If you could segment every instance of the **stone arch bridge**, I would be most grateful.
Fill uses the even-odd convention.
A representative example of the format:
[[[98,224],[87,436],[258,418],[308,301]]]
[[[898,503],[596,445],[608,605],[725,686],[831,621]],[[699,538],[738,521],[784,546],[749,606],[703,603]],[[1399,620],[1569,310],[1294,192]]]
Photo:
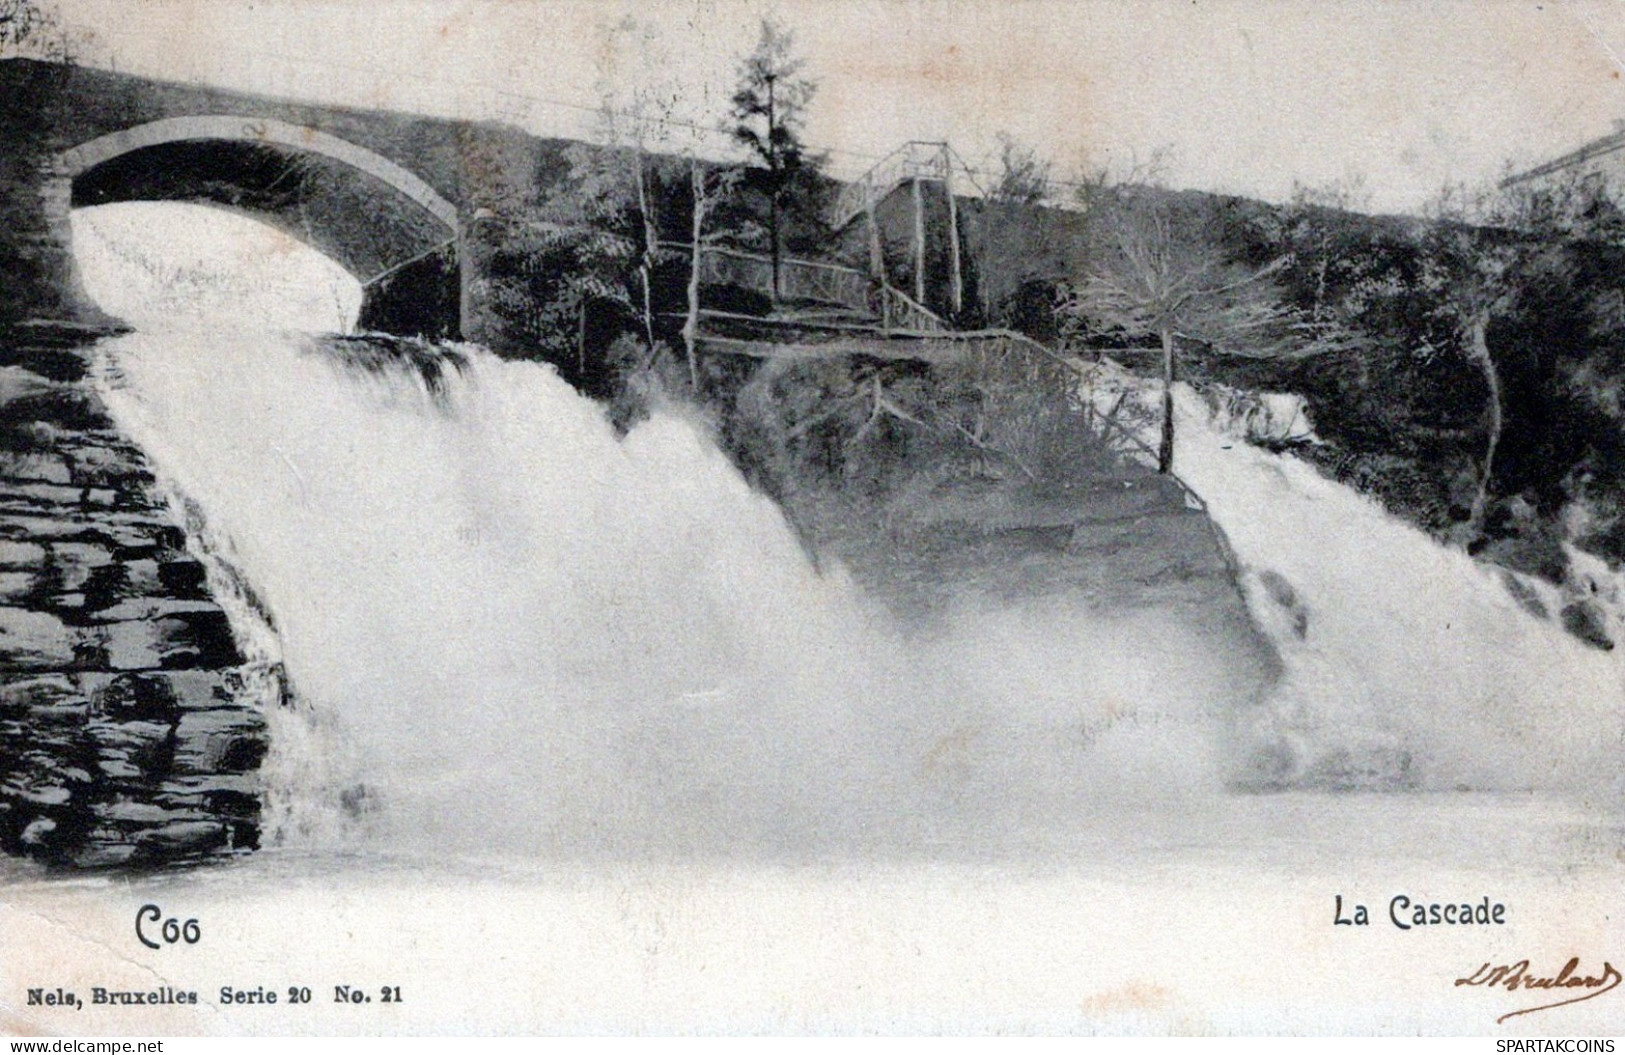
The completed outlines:
[[[492,321],[481,305],[481,254],[472,233],[480,220],[532,191],[558,167],[561,143],[536,139],[511,128],[403,114],[291,103],[206,87],[168,83],[104,71],[19,59],[0,61],[0,276],[0,324],[39,319],[94,323],[104,320],[79,283],[71,249],[70,213],[74,207],[137,200],[189,201],[244,211],[325,252],[365,286],[361,326],[385,332],[486,339]]]

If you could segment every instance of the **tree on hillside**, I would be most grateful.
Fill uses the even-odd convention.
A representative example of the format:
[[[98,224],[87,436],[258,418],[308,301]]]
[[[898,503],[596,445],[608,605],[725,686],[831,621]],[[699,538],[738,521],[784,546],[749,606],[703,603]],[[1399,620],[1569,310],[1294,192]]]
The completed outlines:
[[[726,232],[710,230],[709,223],[714,214],[736,185],[740,176],[739,170],[708,165],[691,155],[688,160],[689,168],[691,205],[690,220],[690,255],[687,288],[687,307],[682,333],[691,389],[698,390],[697,346],[700,312],[700,290],[703,268],[703,255],[706,247],[714,245],[726,236]]]
[[[999,149],[995,179],[984,195],[985,200],[1030,207],[1040,205],[1049,193],[1051,162],[1035,149],[1008,133],[1000,132],[997,137]]]
[[[1486,442],[1476,491],[1463,532],[1468,541],[1481,536],[1506,420],[1503,370],[1488,342],[1491,325],[1514,314],[1521,295],[1531,282],[1550,282],[1557,258],[1547,250],[1558,242],[1589,233],[1577,210],[1586,193],[1580,183],[1561,182],[1539,187],[1506,183],[1492,190],[1473,190],[1461,185],[1446,185],[1425,208],[1430,222],[1420,235],[1418,287],[1435,301],[1434,314],[1452,328],[1464,357],[1480,373],[1487,390]]]
[[[503,226],[500,256],[491,271],[492,299],[509,317],[517,317],[538,351],[561,366],[573,359],[576,373],[588,375],[587,346],[613,346],[623,358],[647,363],[662,352],[655,319],[654,272],[661,259],[661,213],[685,181],[681,159],[660,153],[677,98],[667,85],[626,78],[618,66],[602,71],[593,143],[574,143],[563,153],[567,166],[562,178],[531,195],[512,195],[513,200],[490,203],[491,224]],[[637,70],[660,69],[659,57],[651,53],[653,34],[630,18],[607,28],[601,53]]]
[[[1316,321],[1330,321],[1340,315],[1344,306],[1336,303],[1335,289],[1354,285],[1367,261],[1361,231],[1348,221],[1352,215],[1369,211],[1370,196],[1361,177],[1354,176],[1316,187],[1295,182],[1292,195],[1282,214],[1281,241],[1293,255],[1289,268],[1299,274],[1298,285],[1309,293],[1308,315]]]
[[[639,209],[639,168],[637,152],[626,146],[576,143],[564,151],[565,171],[559,179],[532,187],[512,180],[499,198],[481,202],[478,235],[488,257],[482,275],[488,304],[522,339],[523,350],[566,368],[577,382],[590,377],[588,346],[599,347],[621,330],[636,330],[640,346],[651,343],[652,319],[648,296],[648,237],[644,212]]]
[[[1006,132],[998,134],[999,152],[986,161],[982,193],[962,205],[960,215],[977,250],[965,269],[967,284],[974,294],[972,310],[956,317],[960,325],[982,323],[1052,335],[1054,284],[1068,269],[1063,262],[1068,246],[1065,238],[1038,207],[1047,195],[1051,162],[1034,148]],[[879,234],[876,230],[872,256],[879,252]]]
[[[1488,418],[1486,442],[1476,491],[1464,531],[1469,539],[1477,536],[1482,528],[1498,448],[1504,428],[1504,405],[1500,370],[1488,346],[1487,332],[1492,319],[1508,310],[1517,295],[1515,276],[1520,251],[1515,245],[1495,239],[1493,234],[1455,221],[1441,221],[1431,225],[1422,238],[1419,286],[1436,299],[1438,315],[1452,324],[1467,360],[1478,370],[1486,386]]]
[[[1086,335],[1134,339],[1157,338],[1162,350],[1162,420],[1157,469],[1166,474],[1172,467],[1175,434],[1172,387],[1177,379],[1180,348],[1200,348],[1211,354],[1257,357],[1301,356],[1329,350],[1340,340],[1331,328],[1315,324],[1284,304],[1275,279],[1286,257],[1258,267],[1231,261],[1217,241],[1175,213],[1170,193],[1159,188],[1118,188],[1111,195],[1100,195],[1090,208],[1091,259],[1084,273],[1066,289],[1058,310]]]
[[[656,155],[648,149],[646,131],[649,120],[646,100],[638,99],[635,109],[622,113],[604,107],[603,149],[571,151],[572,175],[590,218],[605,228],[621,232],[625,257],[636,268],[636,301],[646,345],[652,349],[656,341],[653,307],[653,272],[661,256],[659,203],[664,185],[675,181],[678,175],[677,160]]]
[[[1542,237],[1559,237],[1618,242],[1625,241],[1625,212],[1621,211],[1619,189],[1602,171],[1588,171],[1578,165],[1536,177],[1518,176],[1508,164],[1495,193],[1484,197],[1477,219],[1487,225],[1509,228]]]
[[[749,153],[753,164],[745,182],[765,196],[768,207],[767,230],[772,267],[772,281],[775,298],[781,289],[780,268],[783,240],[783,220],[788,197],[799,182],[820,166],[823,158],[809,152],[801,138],[806,112],[817,85],[801,74],[805,62],[793,54],[794,34],[773,19],[763,19],[757,45],[740,63],[738,84],[731,100],[731,134]]]

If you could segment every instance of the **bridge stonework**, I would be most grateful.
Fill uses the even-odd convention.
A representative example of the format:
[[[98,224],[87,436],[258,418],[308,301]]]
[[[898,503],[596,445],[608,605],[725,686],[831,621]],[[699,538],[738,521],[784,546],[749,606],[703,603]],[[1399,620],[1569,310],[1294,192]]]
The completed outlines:
[[[146,198],[205,201],[249,211],[315,245],[368,284],[362,325],[389,332],[488,340],[495,317],[482,304],[478,219],[501,209],[501,203],[528,196],[556,164],[560,146],[503,126],[286,102],[205,87],[161,82],[110,72],[21,59],[0,60],[0,325],[36,319],[96,324],[107,321],[81,288],[72,254],[70,212],[75,205]],[[198,158],[164,154],[165,149],[219,149],[226,143],[263,156],[287,158],[288,170],[315,172],[325,201],[291,201],[286,193],[241,181],[251,163],[211,173]],[[425,281],[453,282],[456,288],[426,297]],[[114,180],[96,179],[117,166]]]

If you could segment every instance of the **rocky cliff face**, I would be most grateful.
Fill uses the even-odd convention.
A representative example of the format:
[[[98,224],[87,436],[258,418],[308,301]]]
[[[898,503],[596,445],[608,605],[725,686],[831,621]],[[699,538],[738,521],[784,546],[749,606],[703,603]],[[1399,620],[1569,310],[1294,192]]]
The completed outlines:
[[[221,607],[211,597],[204,566],[187,549],[185,536],[142,454],[116,431],[86,377],[91,335],[80,331],[21,327],[0,335],[0,849],[61,865],[89,867],[158,865],[251,849],[259,843],[258,765],[265,751],[264,723],[254,701],[281,696],[281,671],[245,663]]]
[[[968,604],[994,611],[1056,603],[1105,621],[1158,612],[1165,629],[1204,644],[1220,661],[1211,664],[1213,698],[1241,706],[1260,698],[1280,673],[1278,657],[1247,611],[1228,544],[1200,500],[1173,477],[1159,474],[1129,453],[1127,433],[1077,400],[1078,376],[1047,358],[1032,359],[1011,351],[1006,356],[939,364],[866,360],[862,357],[781,359],[750,372],[721,410],[726,447],[743,473],[778,502],[816,560],[837,563],[906,622],[926,627]],[[1166,645],[1147,640],[1151,654]]]

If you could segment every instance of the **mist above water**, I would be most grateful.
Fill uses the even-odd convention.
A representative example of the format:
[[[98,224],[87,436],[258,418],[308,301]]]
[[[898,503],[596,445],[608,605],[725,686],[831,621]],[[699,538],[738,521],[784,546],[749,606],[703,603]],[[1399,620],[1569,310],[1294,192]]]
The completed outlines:
[[[360,299],[326,263],[294,263],[303,247],[280,246],[290,278],[201,284],[194,306],[170,314],[172,234],[192,276],[269,257],[229,213],[181,228],[106,206],[75,215],[76,248],[91,295],[141,331],[103,343],[101,381],[110,409],[209,525],[201,544],[250,583],[274,627],[239,604],[236,627],[251,649],[284,663],[299,703],[277,715],[265,777],[275,832],[286,845],[505,853],[787,855],[850,852],[981,854],[1067,844],[1147,812],[1193,824],[1260,743],[1292,738],[1301,753],[1371,742],[1417,753],[1419,786],[1454,786],[1484,727],[1519,712],[1463,694],[1450,703],[1458,724],[1383,713],[1383,677],[1426,684],[1436,675],[1425,653],[1406,653],[1407,670],[1293,663],[1285,691],[1318,719],[1233,739],[1258,714],[1256,701],[1234,698],[1233,660],[1175,612],[1093,613],[1063,598],[1004,607],[970,596],[929,628],[904,629],[838,570],[816,571],[775,505],[750,489],[698,424],[661,412],[624,437],[550,369],[463,346],[443,398],[432,398],[411,369],[347,370],[343,348],[311,332],[352,326]],[[1503,750],[1477,787],[1546,787],[1548,773]],[[1314,648],[1339,656],[1366,655],[1374,617],[1335,637],[1336,619],[1316,622]],[[1317,529],[1312,525],[1280,541],[1300,556],[1292,580],[1313,599]],[[1440,580],[1394,603],[1431,606],[1453,597],[1452,564]],[[1374,578],[1396,555],[1371,547],[1338,574]],[[1368,678],[1344,728],[1337,722],[1350,668]],[[1326,493],[1304,515],[1338,518],[1357,496]],[[1530,743],[1574,745],[1531,718]],[[1397,708],[1428,707],[1430,697],[1392,694]],[[1588,703],[1587,714],[1619,715],[1614,698]],[[1506,650],[1506,634],[1460,648]],[[1395,542],[1419,560],[1429,541]],[[1528,648],[1551,651],[1533,631]]]
[[[1451,790],[1559,790],[1595,806],[1616,810],[1625,783],[1625,656],[1593,647],[1565,631],[1557,614],[1568,601],[1554,585],[1483,564],[1384,511],[1377,502],[1320,475],[1304,461],[1249,445],[1238,428],[1217,428],[1211,411],[1194,391],[1182,384],[1176,394],[1176,471],[1203,496],[1236,554],[1250,611],[1283,660],[1285,675],[1259,705],[1238,712],[1236,749],[1249,757],[1250,781],[1281,786],[1388,786]],[[1121,375],[1095,393],[1100,403],[1142,409],[1148,421],[1160,414],[1158,389]],[[1606,610],[1614,640],[1625,640],[1625,576],[1598,568],[1589,597]],[[1513,588],[1545,607],[1544,619],[1513,594]]]
[[[330,340],[240,327],[235,316],[202,325],[191,311],[103,345],[110,408],[209,523],[208,548],[242,572],[276,623],[261,646],[283,660],[306,716],[282,721],[267,772],[285,809],[285,837],[592,851],[789,853],[845,847],[990,849],[1080,822],[1101,798],[1169,799],[1216,786],[1211,722],[1221,710],[1222,658],[1163,618],[1096,619],[1062,604],[995,611],[970,600],[940,628],[908,636],[840,573],[817,573],[773,502],[753,492],[699,426],[663,413],[620,438],[600,410],[542,365],[501,361],[474,347],[441,402],[408,369],[358,376]],[[141,225],[102,225],[100,209],[79,216],[83,255],[136,236]],[[1167,659],[1148,663],[1144,640],[1167,641]]]

